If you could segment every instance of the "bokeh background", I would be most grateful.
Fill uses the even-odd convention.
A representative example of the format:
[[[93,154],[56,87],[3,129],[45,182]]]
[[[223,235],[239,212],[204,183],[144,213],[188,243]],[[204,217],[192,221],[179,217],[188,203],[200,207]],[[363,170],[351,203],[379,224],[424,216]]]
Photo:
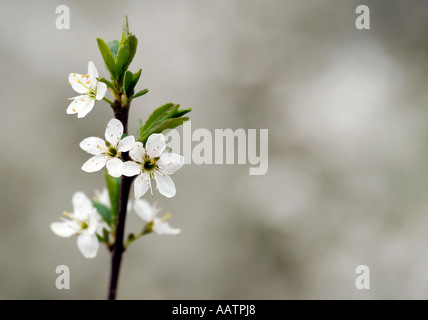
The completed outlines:
[[[96,42],[96,36],[107,40],[120,39],[123,16],[128,13],[130,29],[139,38],[139,48],[130,70],[144,69],[138,89],[149,88],[150,93],[134,101],[130,117],[130,133],[136,132],[139,118],[145,119],[155,107],[171,101],[192,108],[192,128],[269,129],[269,170],[265,176],[249,176],[249,165],[187,165],[174,176],[178,196],[169,200],[156,193],[156,198],[165,210],[173,212],[172,225],[183,229],[182,234],[174,237],[151,235],[133,244],[125,254],[120,278],[119,299],[428,299],[428,45],[426,40],[428,5],[427,1],[255,0],[110,1],[6,1],[1,1],[0,22],[1,153],[0,232],[0,299],[102,299],[106,296],[109,271],[109,255],[103,246],[95,260],[86,260],[79,252],[74,238],[64,239],[54,235],[48,226],[65,210],[72,211],[71,196],[78,189],[92,197],[94,189],[103,187],[102,173],[86,174],[79,169],[88,157],[77,145],[85,137],[102,134],[112,113],[107,104],[99,101],[92,112],[82,120],[66,114],[67,98],[76,95],[67,83],[68,73],[85,73],[88,60],[95,61],[101,76],[107,76]],[[372,29],[360,31],[355,28],[356,7],[361,4],[369,5]],[[55,268],[62,263],[70,267],[71,290],[57,290]],[[62,4],[70,6],[71,30],[57,30],[55,8]],[[357,290],[355,267],[362,264],[370,268],[370,290]],[[132,212],[127,221],[127,231],[140,229],[141,221]]]

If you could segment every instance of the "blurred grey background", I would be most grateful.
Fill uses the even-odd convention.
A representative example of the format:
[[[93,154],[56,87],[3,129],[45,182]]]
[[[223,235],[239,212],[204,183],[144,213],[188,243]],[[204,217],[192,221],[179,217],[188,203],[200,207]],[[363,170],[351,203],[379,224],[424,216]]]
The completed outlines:
[[[177,237],[150,235],[131,246],[124,256],[118,297],[122,299],[428,299],[428,92],[428,45],[426,39],[428,2],[420,1],[256,0],[112,1],[1,1],[0,21],[2,114],[0,132],[1,150],[0,299],[105,299],[110,265],[108,252],[102,247],[96,260],[85,260],[77,248],[75,238],[65,239],[55,236],[48,227],[65,210],[72,211],[71,196],[77,189],[93,196],[93,190],[104,186],[102,173],[86,174],[80,168],[88,156],[77,144],[85,137],[103,134],[106,124],[113,114],[105,102],[97,102],[93,111],[84,120],[66,114],[67,98],[76,95],[66,82],[69,72],[85,73],[89,59],[95,62],[101,76],[107,76],[96,42],[96,36],[108,40],[120,39],[123,16],[128,13],[130,29],[139,38],[139,48],[130,70],[144,69],[137,89],[149,88],[150,93],[134,101],[130,117],[130,133],[136,132],[139,118],[145,119],[155,107],[171,101],[192,108],[192,128],[269,129],[269,170],[265,176],[249,176],[248,165],[186,165],[174,177],[178,195],[170,200],[156,193],[156,199],[165,210],[174,213],[170,223],[184,231]],[[355,26],[355,8],[361,4],[369,5],[372,29],[359,31]],[[70,267],[71,290],[57,290],[55,268],[62,263]],[[70,6],[71,30],[57,30],[55,8],[62,4]],[[371,290],[357,290],[355,267],[362,264],[370,268]],[[137,231],[142,224],[134,213],[127,219],[127,231]]]

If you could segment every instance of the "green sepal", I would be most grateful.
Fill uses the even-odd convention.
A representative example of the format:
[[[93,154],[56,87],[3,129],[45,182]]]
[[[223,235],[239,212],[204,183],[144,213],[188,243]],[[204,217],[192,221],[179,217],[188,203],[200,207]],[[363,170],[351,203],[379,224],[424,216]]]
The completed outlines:
[[[102,242],[106,243],[107,245],[109,242],[109,231],[107,229],[103,228],[103,235],[101,236],[97,234],[96,235],[99,241]]]

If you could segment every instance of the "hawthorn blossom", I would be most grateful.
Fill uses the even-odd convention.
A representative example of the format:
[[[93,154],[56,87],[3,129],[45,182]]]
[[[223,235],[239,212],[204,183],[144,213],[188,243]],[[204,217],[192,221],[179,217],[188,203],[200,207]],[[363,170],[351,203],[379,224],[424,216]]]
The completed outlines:
[[[173,235],[178,234],[182,231],[176,228],[172,228],[165,220],[172,216],[168,214],[161,218],[158,218],[157,215],[161,210],[160,208],[156,207],[156,204],[150,206],[149,202],[143,199],[135,200],[133,208],[137,215],[148,224],[151,225],[151,230],[158,234],[166,234]]]
[[[121,139],[123,132],[123,126],[120,120],[115,119],[111,119],[107,125],[105,133],[105,141],[98,137],[90,137],[83,140],[80,144],[81,148],[88,153],[94,155],[82,165],[82,170],[86,172],[93,172],[101,170],[105,165],[109,174],[114,177],[120,177],[122,174],[122,167],[123,163],[120,158],[122,152],[126,152],[130,150],[135,142],[135,138],[132,136],[128,136],[122,139]]]
[[[57,235],[61,237],[69,237],[73,235],[77,235],[77,246],[85,258],[95,258],[97,254],[99,246],[99,241],[97,237],[97,232],[99,233],[103,227],[102,219],[97,211],[93,206],[91,202],[83,192],[75,192],[72,198],[73,213],[64,212],[64,216],[70,219],[66,219],[62,218],[60,222],[53,222],[50,226],[52,231]]]
[[[156,186],[161,194],[169,198],[175,196],[176,190],[173,180],[169,176],[181,168],[184,163],[184,158],[180,155],[169,152],[163,153],[166,147],[166,137],[162,134],[151,134],[146,143],[146,149],[141,142],[135,142],[129,153],[130,158],[134,161],[128,161],[123,164],[122,174],[129,177],[137,175],[134,185],[134,194],[136,199],[140,198],[150,189],[152,196],[153,194],[151,183],[151,179],[156,180]]]
[[[98,72],[93,62],[91,60],[88,64],[88,74],[85,75],[81,74],[71,73],[68,78],[69,83],[76,92],[81,95],[68,99],[73,100],[70,104],[66,111],[68,115],[77,113],[77,118],[83,118],[92,110],[96,100],[102,100],[107,92],[107,88],[106,84],[97,80],[98,76]]]

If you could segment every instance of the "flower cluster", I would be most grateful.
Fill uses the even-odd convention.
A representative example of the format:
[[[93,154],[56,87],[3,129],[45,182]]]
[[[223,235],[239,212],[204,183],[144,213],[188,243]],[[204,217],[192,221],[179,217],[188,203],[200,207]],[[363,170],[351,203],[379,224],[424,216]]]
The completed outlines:
[[[123,175],[130,177],[136,176],[134,187],[134,194],[136,199],[141,198],[149,189],[153,197],[153,192],[151,180],[156,180],[156,187],[161,194],[169,198],[175,196],[176,190],[174,183],[169,175],[173,174],[183,166],[184,162],[184,158],[177,154],[169,152],[165,152],[166,146],[166,137],[162,134],[152,134],[148,139],[145,147],[132,136],[127,136],[122,139],[123,131],[123,125],[118,119],[111,119],[108,124],[105,133],[106,140],[96,137],[90,137],[85,139],[80,143],[80,147],[85,151],[93,155],[90,159],[83,164],[82,170],[88,172],[100,171],[105,165],[109,174],[114,177],[119,177]],[[121,154],[129,151],[131,161],[123,162]]]
[[[91,259],[96,257],[99,247],[99,239],[105,231],[109,232],[110,228],[103,219],[101,215],[94,206],[92,201],[82,192],[78,191],[72,196],[73,213],[63,212],[64,218],[60,218],[61,221],[51,223],[50,228],[56,235],[66,238],[77,234],[77,244],[78,248],[85,258]],[[143,199],[136,199],[129,207],[146,223],[143,228],[145,234],[150,232],[154,232],[161,235],[164,234],[174,235],[180,233],[181,229],[172,228],[166,220],[172,215],[168,214],[161,218],[156,217],[160,210],[156,204],[152,205],[147,201]],[[107,189],[103,189],[102,191],[96,190],[96,200],[104,205],[108,206],[110,202]]]
[[[118,179],[113,181],[120,181],[119,176],[134,177],[134,191],[135,201],[128,203],[128,209],[132,208],[135,212],[145,223],[141,232],[128,238],[129,243],[141,236],[153,232],[159,234],[180,234],[180,229],[172,228],[165,220],[172,215],[168,214],[160,218],[156,216],[161,209],[141,198],[149,190],[153,197],[152,179],[156,182],[156,189],[163,195],[169,198],[175,196],[176,190],[174,183],[170,176],[183,166],[185,160],[182,156],[166,151],[166,137],[160,133],[153,133],[143,140],[124,134],[124,128],[122,122],[115,118],[108,122],[104,135],[105,139],[93,136],[86,138],[80,142],[80,148],[92,156],[82,166],[82,170],[86,172],[97,172],[105,167],[109,176]],[[60,221],[51,223],[51,230],[60,237],[70,237],[77,234],[77,246],[85,258],[94,258],[97,254],[100,242],[105,242],[110,249],[115,242],[115,226],[114,216],[117,212],[117,198],[115,208],[109,194],[116,191],[116,199],[119,189],[117,185],[115,190],[111,189],[96,190],[96,195],[92,201],[82,192],[77,192],[72,196],[73,213],[64,212],[64,216]],[[93,108],[96,100],[106,100],[107,85],[98,79],[98,72],[93,62],[89,61],[87,74],[79,74],[73,73],[69,75],[69,84],[81,95],[68,99],[72,101],[65,112],[69,114],[77,114],[78,118],[85,117]],[[123,157],[124,153],[128,153],[130,157]],[[170,107],[166,105],[160,108]]]

